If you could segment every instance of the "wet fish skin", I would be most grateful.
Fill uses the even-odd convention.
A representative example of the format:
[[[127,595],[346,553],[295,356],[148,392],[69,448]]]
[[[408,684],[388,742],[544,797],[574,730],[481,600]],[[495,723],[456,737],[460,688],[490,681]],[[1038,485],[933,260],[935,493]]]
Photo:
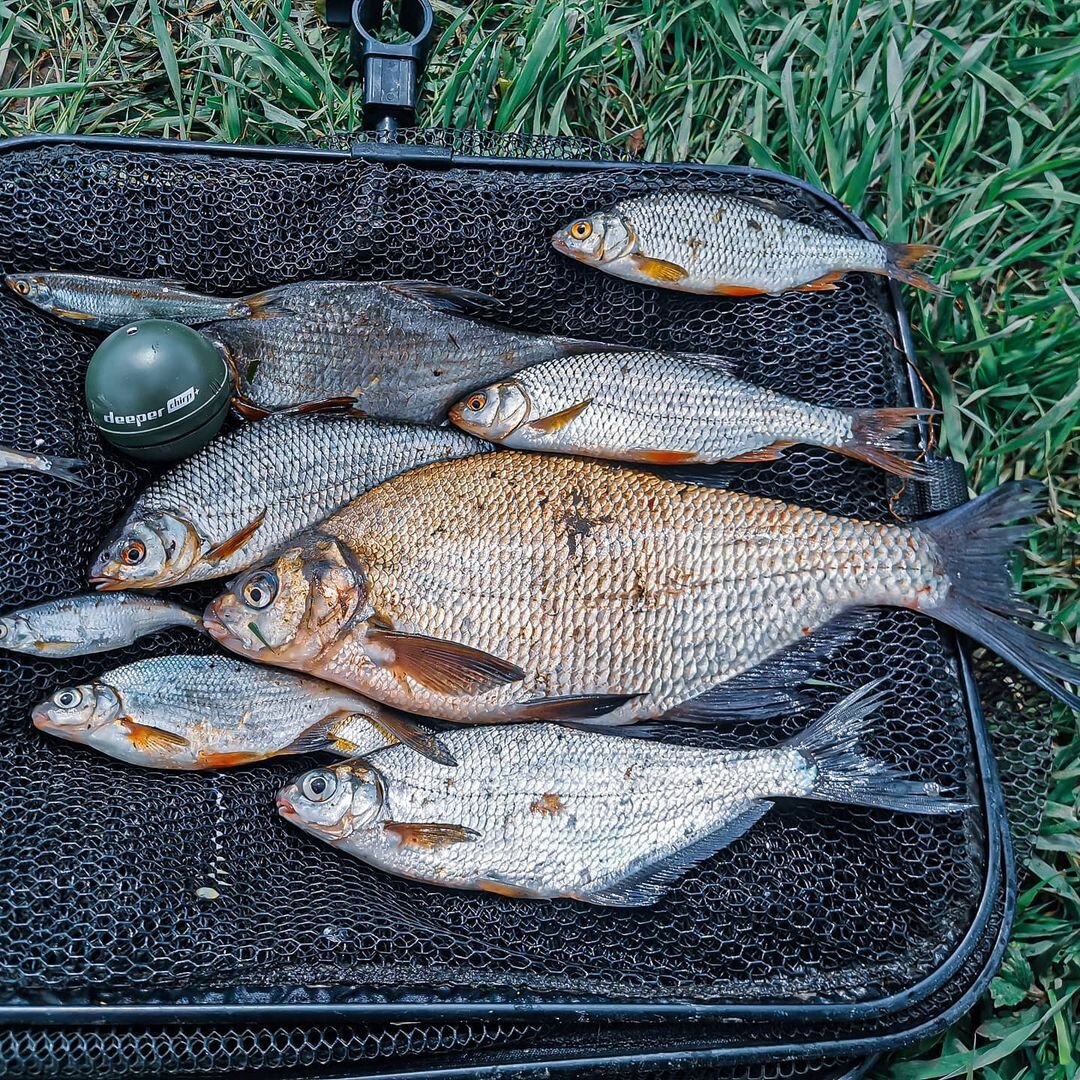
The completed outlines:
[[[5,275],[5,284],[18,296],[54,316],[86,328],[111,331],[135,321],[153,318],[164,318],[195,326],[218,320],[246,318],[251,312],[244,300],[209,296],[170,282],[62,272],[24,272]]]
[[[1023,483],[1004,487],[948,514],[907,526],[845,518],[775,500],[670,481],[658,476],[576,458],[507,452],[422,467],[381,485],[285,546],[277,556],[244,573],[210,604],[203,618],[210,633],[228,649],[338,682],[403,711],[459,722],[580,719],[580,699],[617,699],[588,714],[592,723],[623,724],[685,711],[700,698],[719,716],[763,693],[803,681],[820,663],[837,618],[871,606],[907,607],[963,630],[1074,708],[1080,697],[1060,685],[1080,677],[1070,646],[1003,616],[1032,617],[1013,594],[1010,556],[1029,528],[998,528],[1042,506],[1043,488]],[[801,671],[777,666],[810,645]]]
[[[106,596],[91,594],[54,600],[8,613],[0,619],[0,648],[27,654],[58,658],[84,656],[113,650],[129,645],[139,638],[175,626],[204,630],[199,614],[162,599],[129,593],[116,593]]]
[[[280,792],[277,805],[283,817],[313,835],[390,873],[443,886],[484,890],[522,898],[570,898],[597,904],[630,906],[655,904],[684,872],[747,833],[779,797],[813,799],[930,814],[961,812],[965,805],[941,797],[937,784],[908,781],[893,769],[862,754],[857,745],[881,696],[870,687],[855,692],[795,739],[775,747],[738,752],[668,744],[539,724],[460,729],[443,736],[458,765],[445,767],[388,749],[374,753],[367,762],[309,771]]]
[[[0,447],[0,471],[32,471],[55,477],[77,486],[85,486],[85,481],[76,471],[87,467],[88,463],[82,459],[68,458],[23,451]]]
[[[232,575],[253,564],[297,532],[323,518],[370,487],[412,467],[446,458],[484,452],[488,445],[460,432],[382,423],[357,418],[312,415],[272,417],[218,438],[151,484],[115,528],[92,561],[91,579],[100,589],[154,588]],[[238,536],[243,541],[228,550]]]
[[[470,291],[418,282],[385,282],[313,281],[284,286],[247,298],[255,313],[250,319],[211,325],[202,331],[221,348],[232,366],[241,398],[249,406],[272,411],[321,402],[352,403],[360,413],[373,418],[431,424],[444,424],[448,407],[467,390],[534,362],[582,345],[561,339],[520,332],[474,317],[493,313],[495,301]]]
[[[732,361],[714,357],[646,351],[627,351],[615,357],[601,353],[581,354],[543,362],[465,396],[449,411],[452,422],[462,429],[510,448],[565,453],[632,462],[664,464],[767,460],[779,456],[787,445],[798,443],[819,445],[872,463],[903,477],[921,476],[926,470],[903,456],[902,433],[930,411],[910,409],[844,409],[815,405],[745,382],[731,374]]]
[[[245,764],[289,753],[336,748],[336,732],[347,720],[350,739],[347,753],[361,755],[394,744],[398,741],[378,724],[382,708],[354,693],[318,680],[220,655],[178,655],[146,659],[108,671],[89,683],[60,689],[33,709],[32,718],[37,729],[69,741],[81,743],[130,764],[166,769],[197,770]]]
[[[746,296],[781,293],[793,289],[827,291],[835,288],[835,281],[851,270],[888,276],[928,291],[944,291],[912,266],[935,250],[919,244],[898,245],[825,230],[795,220],[785,206],[768,199],[693,191],[665,191],[622,200],[613,207],[573,221],[555,233],[551,243],[560,252],[617,277],[662,288],[704,295]]]

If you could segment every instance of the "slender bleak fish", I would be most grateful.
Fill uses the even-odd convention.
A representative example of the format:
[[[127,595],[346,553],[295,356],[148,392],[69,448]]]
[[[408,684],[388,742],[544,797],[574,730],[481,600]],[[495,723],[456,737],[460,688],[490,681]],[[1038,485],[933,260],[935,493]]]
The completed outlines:
[[[16,450],[0,446],[0,471],[32,471],[55,477],[76,485],[84,485],[85,481],[76,471],[84,468],[89,464],[85,460],[53,456]]]
[[[93,559],[90,579],[99,589],[155,588],[231,575],[259,561],[279,544],[380,482],[417,465],[483,452],[487,445],[459,432],[331,416],[281,416],[251,425],[216,440],[156,480],[142,494]]]
[[[444,762],[454,763],[434,735],[406,718],[340,687],[314,679],[219,655],[181,655],[152,658],[117,668],[88,683],[60,689],[34,709],[31,717],[37,729],[64,739],[89,746],[128,763],[164,769],[192,770],[229,767],[287,754],[326,750],[346,756],[359,756],[403,742]]]
[[[906,780],[896,770],[861,753],[858,743],[881,696],[864,686],[793,739],[776,747],[742,752],[656,743],[540,724],[458,730],[444,736],[458,766],[446,768],[391,749],[375,753],[369,761],[307,772],[278,795],[279,812],[308,833],[391,873],[439,885],[530,898],[567,897],[596,904],[630,906],[655,904],[686,871],[738,839],[771,809],[773,798],[802,798],[921,814],[960,812],[966,805],[942,798],[937,785]]]
[[[169,282],[61,272],[8,273],[4,279],[7,286],[17,295],[52,315],[87,328],[112,331],[134,321],[152,318],[164,318],[195,326],[217,320],[246,318],[251,312],[244,300],[207,296]]]
[[[135,594],[118,593],[108,596],[90,594],[50,601],[0,616],[0,648],[27,654],[55,657],[76,657],[114,650],[131,644],[138,638],[175,626],[204,630],[199,614],[164,600]]]
[[[656,464],[764,461],[779,457],[785,448],[798,443],[814,444],[875,465],[902,477],[922,476],[926,469],[904,457],[906,431],[933,410],[906,409],[844,409],[813,405],[745,382],[730,374],[731,362],[712,357],[637,351],[618,354],[584,354],[540,363],[466,396],[450,410],[450,419],[465,431],[508,447]]]
[[[574,221],[555,233],[552,242],[556,250],[619,278],[683,292],[729,296],[750,296],[781,293],[788,290],[827,291],[836,288],[835,282],[851,270],[886,276],[930,292],[944,291],[912,266],[935,251],[922,244],[893,244],[822,230],[794,219],[789,209],[769,199],[715,194],[701,191],[675,191],[624,199],[611,208]]]
[[[406,711],[460,722],[574,719],[621,723],[668,715],[692,721],[740,712],[749,717],[788,707],[792,687],[813,672],[839,635],[864,622],[867,605],[905,606],[950,624],[999,654],[1073,707],[1080,699],[1057,682],[1080,682],[1071,647],[1003,616],[1036,617],[1013,596],[1009,559],[1030,528],[996,528],[1041,506],[1044,490],[1038,483],[1012,483],[940,517],[905,526],[862,521],[578,458],[507,451],[420,468],[379,486],[285,546],[276,557],[238,577],[206,610],[207,631],[233,651],[328,678]],[[846,617],[824,634],[810,636],[838,616]]]
[[[254,312],[250,319],[211,325],[203,332],[218,344],[231,364],[237,384],[239,410],[254,419],[270,411],[301,407],[348,406],[374,418],[422,423],[444,423],[448,407],[469,389],[543,359],[598,346],[515,331],[475,317],[496,315],[496,301],[482,294],[449,286],[417,282],[335,282],[313,281],[284,286],[247,298]]]

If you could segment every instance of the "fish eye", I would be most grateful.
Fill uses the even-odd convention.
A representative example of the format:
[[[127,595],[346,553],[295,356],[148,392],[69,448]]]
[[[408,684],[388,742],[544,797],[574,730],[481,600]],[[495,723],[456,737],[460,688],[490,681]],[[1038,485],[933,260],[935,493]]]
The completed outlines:
[[[82,692],[76,688],[65,688],[55,693],[52,697],[53,703],[65,710],[74,708],[78,706],[82,703],[83,697]]]
[[[318,770],[308,775],[304,780],[301,786],[301,792],[306,799],[313,802],[320,802],[331,798],[337,786],[337,780],[333,773],[326,770]]]
[[[0,642],[7,636],[9,628],[7,624],[0,620]]]
[[[469,398],[466,404],[468,409],[475,412],[483,410],[487,403],[487,396],[483,393],[476,393]]]
[[[14,279],[13,288],[18,295],[25,296],[29,294],[31,290],[30,282],[26,279]]]
[[[126,565],[133,566],[139,565],[144,559],[146,555],[146,547],[141,541],[135,540],[126,545],[121,552],[121,559]]]
[[[587,220],[582,219],[573,223],[570,228],[570,236],[576,240],[582,241],[588,239],[591,235],[593,230],[591,223]]]
[[[277,576],[271,571],[259,571],[252,575],[242,587],[242,598],[248,606],[257,609],[265,608],[275,599],[279,586]]]

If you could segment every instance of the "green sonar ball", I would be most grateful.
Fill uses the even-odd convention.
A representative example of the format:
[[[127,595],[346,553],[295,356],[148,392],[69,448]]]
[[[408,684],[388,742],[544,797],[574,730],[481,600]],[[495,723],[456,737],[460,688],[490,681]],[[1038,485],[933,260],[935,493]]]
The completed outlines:
[[[85,397],[90,417],[106,440],[134,458],[158,462],[178,461],[203,447],[220,429],[229,410],[232,388],[229,369],[222,355],[204,336],[187,326],[165,320],[151,319],[129,324],[111,333],[95,351],[86,372]]]

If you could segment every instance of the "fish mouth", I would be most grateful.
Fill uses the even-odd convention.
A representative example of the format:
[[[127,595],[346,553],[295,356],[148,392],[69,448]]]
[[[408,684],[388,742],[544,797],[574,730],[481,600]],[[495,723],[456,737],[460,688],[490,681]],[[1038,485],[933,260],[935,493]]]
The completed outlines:
[[[279,815],[286,818],[296,818],[296,814],[295,807],[284,793],[279,793],[275,802]]]
[[[104,592],[121,590],[129,586],[124,582],[103,574],[93,574],[88,577],[88,582],[95,587],[96,590]]]
[[[216,641],[223,642],[231,636],[230,632],[217,615],[208,610],[203,615],[203,626],[206,632]]]
[[[34,706],[34,708],[31,713],[31,720],[34,727],[39,730],[51,730],[52,726],[51,718],[43,706]]]

